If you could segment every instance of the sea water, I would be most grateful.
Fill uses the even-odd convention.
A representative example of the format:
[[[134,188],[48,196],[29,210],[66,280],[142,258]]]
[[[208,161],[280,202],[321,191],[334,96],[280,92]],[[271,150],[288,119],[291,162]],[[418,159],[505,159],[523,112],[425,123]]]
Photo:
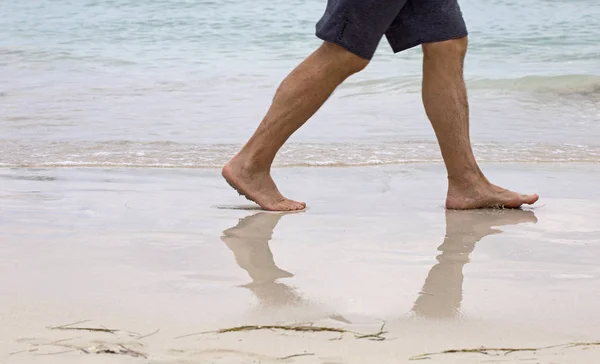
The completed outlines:
[[[322,42],[314,36],[314,27],[325,8],[326,0],[249,1],[243,0],[45,0],[11,1],[0,1],[0,167],[62,167],[66,166],[211,168],[221,166],[250,136],[269,106],[279,82]],[[465,72],[471,107],[472,140],[479,160],[490,163],[600,162],[600,3],[596,0],[464,0],[460,2],[470,33]],[[394,55],[384,38],[368,68],[342,85],[308,124],[291,138],[276,160],[277,166],[337,166],[412,163],[437,163],[441,160],[433,133],[422,108],[420,92],[422,52],[418,47]]]

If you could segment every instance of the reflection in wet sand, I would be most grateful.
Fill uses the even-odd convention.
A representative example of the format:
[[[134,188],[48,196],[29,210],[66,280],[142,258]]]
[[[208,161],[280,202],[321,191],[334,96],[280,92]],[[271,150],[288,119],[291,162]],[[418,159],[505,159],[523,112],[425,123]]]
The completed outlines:
[[[304,297],[292,287],[277,281],[279,279],[293,277],[293,274],[278,267],[275,262],[269,244],[276,226],[283,216],[297,213],[273,213],[261,212],[240,220],[237,225],[223,232],[222,240],[234,254],[237,264],[248,273],[253,282],[242,286],[251,290],[258,299],[262,308],[280,308],[294,306],[313,306],[313,310],[317,305]],[[329,312],[324,312],[322,317],[345,323],[352,323],[341,315]]]
[[[277,281],[278,279],[293,277],[293,274],[279,268],[275,262],[269,245],[274,229],[284,214],[262,212],[242,219],[236,226],[223,232],[222,240],[234,254],[237,264],[243,269],[247,271],[253,282],[243,286],[252,291],[263,306],[283,306],[303,303],[301,295],[297,293],[295,289]]]
[[[443,244],[437,249],[442,252],[437,258],[438,262],[430,271],[421,292],[414,305],[413,312],[418,316],[432,318],[443,318],[454,317],[460,314],[460,309],[463,293],[462,289],[463,281],[463,268],[469,261],[469,255],[475,249],[475,244],[488,235],[502,233],[502,230],[492,228],[504,225],[514,225],[522,223],[536,223],[537,219],[532,211],[516,210],[503,210],[499,211],[481,210],[479,211],[446,211],[446,234]]]
[[[502,231],[493,227],[538,222],[532,211],[514,210],[491,211],[487,209],[479,211],[446,211],[446,233],[444,241],[438,249],[441,253],[437,258],[438,262],[430,271],[418,298],[414,304],[412,311],[418,316],[432,318],[447,318],[459,315],[463,292],[463,268],[469,261],[469,255],[475,249],[475,244],[488,235],[502,233]],[[262,308],[310,305],[311,303],[294,288],[278,281],[279,279],[293,277],[293,274],[278,267],[275,262],[269,244],[276,226],[285,213],[274,213],[260,212],[240,220],[237,225],[223,232],[222,240],[234,254],[237,264],[248,273],[252,281],[244,286],[252,291],[259,301]],[[341,316],[328,316],[334,319],[349,322]]]

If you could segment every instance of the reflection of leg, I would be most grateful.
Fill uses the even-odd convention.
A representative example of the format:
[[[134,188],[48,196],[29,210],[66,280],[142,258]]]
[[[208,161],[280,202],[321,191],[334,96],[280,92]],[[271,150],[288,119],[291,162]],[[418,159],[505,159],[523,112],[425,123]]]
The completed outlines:
[[[414,311],[417,315],[434,318],[449,317],[455,316],[459,311],[462,298],[463,270],[464,265],[469,262],[469,255],[473,250],[476,243],[480,238],[469,235],[469,232],[461,233],[449,233],[447,224],[447,232],[444,242],[438,249],[442,253],[436,258],[438,262],[430,271],[422,289],[421,294],[416,301],[414,307]]]
[[[466,262],[444,262],[446,258],[443,253],[436,259],[440,262],[434,266],[430,271],[422,290],[414,305],[413,311],[419,316],[433,318],[453,317],[457,315],[460,309],[460,305],[462,300],[462,290],[463,276],[462,269]]]
[[[452,317],[459,313],[462,296],[463,272],[464,265],[469,262],[469,255],[474,249],[477,242],[487,235],[501,233],[501,230],[493,229],[492,226],[511,225],[528,222],[538,222],[532,211],[510,210],[504,211],[474,211],[468,212],[446,211],[446,235],[443,244],[437,249],[442,252],[437,258],[438,263],[431,269],[423,287],[422,293],[416,301],[413,310],[417,315],[431,318]]]
[[[290,277],[293,275],[278,268],[275,263],[269,245],[275,227],[283,215],[281,214],[263,213],[259,213],[243,219],[234,227],[224,231],[222,238],[223,242],[227,245],[234,254],[237,262],[240,267],[248,272],[254,283],[274,282],[278,278]]]
[[[241,268],[247,271],[253,282],[242,286],[251,290],[263,307],[275,307],[308,305],[308,302],[295,289],[285,284],[276,281],[281,278],[293,277],[292,274],[277,267],[270,249],[269,242],[272,237],[274,229],[284,213],[270,213],[262,212],[243,219],[234,227],[223,232],[222,240],[234,254],[236,261]],[[327,313],[327,317],[333,320],[350,323],[344,316]]]
[[[234,227],[224,231],[222,239],[235,255],[236,261],[241,268],[247,271],[253,281],[244,286],[252,291],[260,301],[262,306],[268,307],[275,306],[285,306],[302,302],[300,295],[292,288],[276,281],[281,278],[293,277],[291,273],[281,269],[275,264],[273,255],[269,246],[269,242],[272,237],[273,231],[283,214],[265,213],[263,212],[244,218]]]
[[[290,211],[303,209],[306,204],[287,199],[280,193],[270,175],[272,164],[277,152],[294,132],[298,129],[323,105],[335,89],[348,77],[366,67],[369,62],[336,45],[325,42],[322,46],[297,67],[282,83],[277,91],[270,109],[254,134],[242,149],[223,169],[223,176],[233,187],[266,210]]]
[[[274,282],[266,282],[259,284],[253,283],[243,286],[249,289],[258,299],[262,307],[282,307],[300,305],[304,303],[304,299],[302,297],[296,290],[296,289],[285,284],[272,281]]]
[[[508,207],[515,208],[525,204],[534,204],[538,199],[537,195],[521,195],[501,188],[490,183],[480,170],[473,153],[471,146],[469,127],[469,108],[466,90],[463,77],[463,66],[468,42],[466,37],[462,38],[441,42],[423,44],[424,59],[423,64],[423,100],[426,111],[436,134],[447,170],[449,182],[447,201],[446,206],[451,209],[471,209],[485,207]]]

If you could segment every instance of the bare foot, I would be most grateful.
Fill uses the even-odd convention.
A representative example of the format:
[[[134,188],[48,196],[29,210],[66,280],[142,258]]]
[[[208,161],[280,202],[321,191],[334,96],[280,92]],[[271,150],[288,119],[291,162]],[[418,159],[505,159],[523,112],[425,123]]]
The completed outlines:
[[[222,174],[225,179],[239,194],[256,203],[264,209],[270,211],[295,211],[302,210],[306,207],[305,203],[292,200],[285,198],[278,190],[268,171],[255,171],[245,166],[238,156],[229,161],[222,170]]]
[[[475,182],[470,183],[449,181],[449,186],[446,207],[450,209],[465,210],[469,209],[490,208],[518,208],[525,204],[531,205],[535,203],[539,198],[538,194],[528,195],[519,194],[494,185],[488,182],[484,177]]]

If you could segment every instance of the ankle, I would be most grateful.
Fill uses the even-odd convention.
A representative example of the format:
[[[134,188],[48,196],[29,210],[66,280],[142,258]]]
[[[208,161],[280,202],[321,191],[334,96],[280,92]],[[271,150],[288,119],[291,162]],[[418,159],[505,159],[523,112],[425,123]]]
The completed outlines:
[[[476,168],[471,170],[466,171],[459,174],[448,174],[448,180],[450,186],[471,186],[477,184],[490,184],[479,168]]]
[[[230,163],[234,165],[243,171],[250,173],[258,173],[263,172],[268,173],[271,168],[271,163],[250,153],[246,153],[242,151],[234,156],[231,160]]]

